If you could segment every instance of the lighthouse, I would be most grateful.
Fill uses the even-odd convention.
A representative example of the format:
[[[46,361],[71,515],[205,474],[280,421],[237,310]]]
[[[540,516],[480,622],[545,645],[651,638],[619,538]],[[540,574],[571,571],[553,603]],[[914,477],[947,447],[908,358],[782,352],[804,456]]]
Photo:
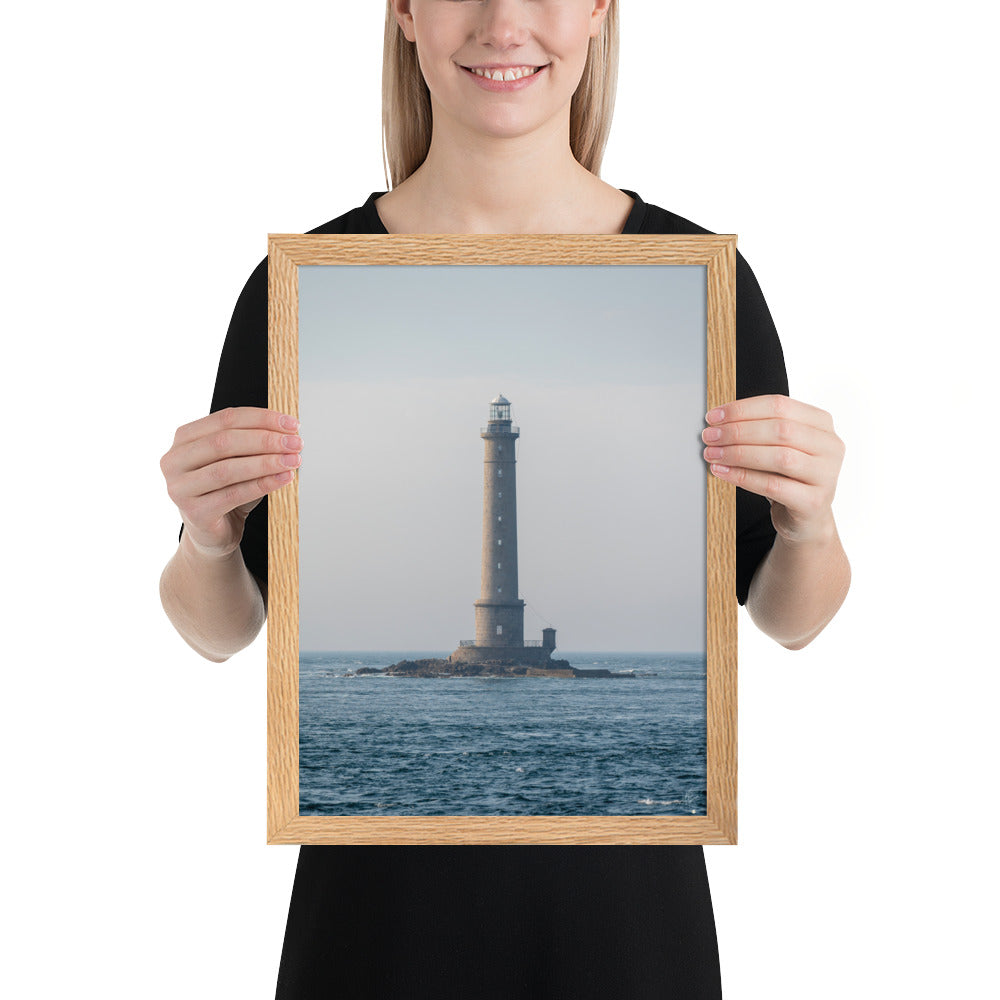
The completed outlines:
[[[501,394],[490,402],[488,422],[479,433],[484,442],[483,487],[483,507],[480,598],[475,601],[475,640],[462,640],[449,662],[484,663],[509,666],[542,666],[548,664],[555,645],[555,628],[544,628],[542,640],[524,640],[524,601],[519,597],[515,445],[521,430],[511,422],[511,402]]]
[[[515,443],[519,436],[519,427],[512,425],[509,401],[501,394],[490,403],[489,422],[480,432],[485,444],[484,466],[481,592],[475,604],[475,633],[477,646],[502,647],[524,647],[524,601],[518,598]]]

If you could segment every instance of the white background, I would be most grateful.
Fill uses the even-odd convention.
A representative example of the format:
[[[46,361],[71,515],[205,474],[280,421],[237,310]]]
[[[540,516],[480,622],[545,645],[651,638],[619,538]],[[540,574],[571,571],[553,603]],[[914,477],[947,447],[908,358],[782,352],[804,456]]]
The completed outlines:
[[[157,578],[175,543],[177,520],[157,467],[176,426],[206,411],[223,336],[241,284],[265,252],[266,233],[305,231],[384,189],[378,137],[382,4],[234,2],[182,2],[161,6],[115,3],[22,5],[4,21],[4,334],[6,403],[4,791],[5,987],[14,996],[272,997],[296,849],[264,846],[265,666],[263,641],[221,666],[199,660],[172,631],[158,607]],[[766,293],[784,343],[793,395],[830,410],[848,447],[836,508],[855,577],[850,599],[828,632],[804,652],[789,653],[762,638],[741,615],[740,846],[708,850],[727,999],[984,996],[996,981],[986,953],[995,940],[996,859],[992,719],[998,691],[995,637],[996,206],[991,6],[875,2],[667,4],[626,0],[618,108],[603,177],[719,232],[735,232]]]

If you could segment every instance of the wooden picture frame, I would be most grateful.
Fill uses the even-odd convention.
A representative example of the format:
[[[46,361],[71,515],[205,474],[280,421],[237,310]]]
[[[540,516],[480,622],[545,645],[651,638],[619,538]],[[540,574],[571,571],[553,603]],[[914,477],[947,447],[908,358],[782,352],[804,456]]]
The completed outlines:
[[[704,815],[301,815],[299,792],[299,481],[309,484],[309,440],[318,429],[302,424],[306,443],[302,475],[269,498],[269,613],[267,649],[267,843],[280,844],[734,844],[737,832],[737,604],[735,596],[735,490],[702,469],[705,491],[705,703],[706,749]],[[269,407],[284,413],[299,414],[299,280],[301,267],[339,268],[460,265],[464,267],[515,266],[704,268],[705,410],[735,398],[735,236],[433,235],[269,235],[269,325]],[[692,412],[691,440],[700,457],[697,422],[703,415]],[[430,685],[439,681],[416,679],[400,683]]]

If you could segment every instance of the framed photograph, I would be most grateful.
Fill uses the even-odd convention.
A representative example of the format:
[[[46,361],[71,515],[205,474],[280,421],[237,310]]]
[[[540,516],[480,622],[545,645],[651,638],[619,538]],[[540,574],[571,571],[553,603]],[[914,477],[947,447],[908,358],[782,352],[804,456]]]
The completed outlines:
[[[269,407],[299,416],[305,448],[299,476],[269,499],[267,842],[327,844],[704,844],[736,842],[737,714],[734,489],[711,476],[701,456],[704,414],[735,395],[735,236],[425,235],[272,235],[269,239]]]

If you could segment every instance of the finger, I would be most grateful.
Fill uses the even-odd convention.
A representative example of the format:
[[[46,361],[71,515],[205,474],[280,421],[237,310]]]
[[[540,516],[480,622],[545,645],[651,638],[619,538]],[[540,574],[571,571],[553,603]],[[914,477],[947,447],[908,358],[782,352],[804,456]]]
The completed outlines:
[[[841,447],[840,439],[835,435],[812,426],[791,420],[762,419],[736,422],[710,426],[702,432],[702,440],[708,445],[720,446],[735,445],[763,445],[789,447],[814,456],[828,456],[837,454]]]
[[[176,476],[207,467],[231,458],[250,456],[278,455],[299,452],[302,448],[302,440],[298,435],[259,430],[223,429],[172,449],[167,460],[168,470]]]
[[[713,425],[743,421],[770,419],[787,420],[800,422],[828,432],[834,431],[832,417],[826,411],[786,396],[774,394],[747,398],[730,402],[715,408],[706,415],[706,422]]]
[[[809,510],[819,500],[818,491],[813,487],[775,473],[752,469],[731,467],[721,464],[711,464],[710,469],[712,474],[718,478],[731,483],[749,492],[762,496],[791,510],[804,511]]]
[[[185,515],[185,520],[198,525],[212,526],[236,508],[253,504],[261,498],[290,483],[294,478],[295,470],[289,469],[273,475],[262,476],[255,479],[233,484],[227,487],[196,498],[191,502]]]
[[[300,467],[302,457],[297,453],[274,455],[258,455],[228,459],[195,469],[180,477],[172,485],[171,494],[177,504],[187,499],[201,497],[214,492],[227,489],[244,482],[279,474],[287,470]]]
[[[284,433],[297,431],[300,423],[295,417],[272,410],[255,407],[230,407],[219,410],[179,428],[175,434],[174,445],[185,444],[202,437],[228,429],[258,429]]]
[[[829,462],[824,458],[818,458],[793,448],[750,445],[737,445],[725,447],[709,446],[702,451],[706,461],[724,466],[777,474],[813,486],[824,485],[829,479]]]

